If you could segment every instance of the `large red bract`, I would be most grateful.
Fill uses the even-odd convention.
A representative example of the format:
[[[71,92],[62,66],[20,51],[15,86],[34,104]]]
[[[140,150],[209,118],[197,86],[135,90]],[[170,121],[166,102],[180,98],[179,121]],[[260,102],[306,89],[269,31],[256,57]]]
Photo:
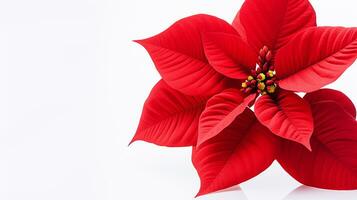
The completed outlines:
[[[311,105],[315,123],[315,128],[311,142],[313,152],[308,151],[295,143],[287,141],[282,142],[281,150],[278,156],[278,160],[286,171],[290,174],[297,180],[306,185],[328,189],[357,189],[357,133],[356,135],[357,124],[354,116],[355,110],[353,104],[347,103],[350,99],[341,96],[338,101],[325,97],[318,96],[318,94],[311,94],[310,97],[306,96]],[[330,96],[339,95],[337,91],[328,91]]]
[[[308,0],[246,0],[231,25],[223,20],[213,16],[201,14],[192,16],[179,20],[162,33],[147,39],[136,41],[147,50],[162,78],[153,89],[144,106],[138,129],[132,141],[141,140],[163,146],[176,147],[193,146],[192,160],[201,180],[201,187],[198,196],[229,187],[250,179],[263,171],[276,159],[292,177],[304,184],[315,187],[333,189],[357,189],[357,135],[356,110],[352,102],[343,93],[333,90],[321,88],[335,81],[357,59],[357,28],[329,27],[316,27],[316,19],[315,12]],[[307,93],[303,98],[293,92],[302,92]],[[253,104],[255,113],[249,109]]]

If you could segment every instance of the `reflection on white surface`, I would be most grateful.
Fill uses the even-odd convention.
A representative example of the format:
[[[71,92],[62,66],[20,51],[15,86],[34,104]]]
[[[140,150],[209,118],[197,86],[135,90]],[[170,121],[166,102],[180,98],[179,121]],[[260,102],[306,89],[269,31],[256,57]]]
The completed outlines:
[[[196,198],[198,200],[248,200],[243,191],[239,186],[233,186],[233,187],[223,190],[207,195],[206,195]]]
[[[314,188],[306,186],[300,186],[294,190],[288,195],[283,199],[286,200],[336,200],[338,199],[343,200],[356,200],[357,198],[357,190],[346,191],[326,190]]]

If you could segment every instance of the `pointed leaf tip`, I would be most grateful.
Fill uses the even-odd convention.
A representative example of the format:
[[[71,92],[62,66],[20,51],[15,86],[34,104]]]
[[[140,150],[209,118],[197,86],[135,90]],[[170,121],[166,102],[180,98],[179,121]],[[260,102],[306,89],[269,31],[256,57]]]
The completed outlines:
[[[186,146],[191,146],[196,144],[198,128],[198,120],[201,113],[204,108],[207,98],[188,96],[181,93],[173,89],[161,80],[155,85],[146,101],[145,102],[138,127],[134,137],[131,143],[137,140],[141,140],[163,146],[177,147]]]
[[[263,96],[258,99],[255,105],[255,113],[260,122],[271,130],[275,134],[283,138],[297,142],[303,145],[308,149],[311,149],[310,144],[310,138],[314,129],[314,124],[310,107],[308,103],[303,99],[294,93],[282,90],[279,91],[274,99],[268,95]]]
[[[305,139],[307,140],[303,142],[303,146],[309,150],[311,153],[312,151],[312,149],[310,141],[311,137]]]
[[[204,52],[201,37],[202,32],[212,32],[235,33],[234,29],[230,24],[219,18],[207,15],[196,15],[184,18],[176,22],[166,30],[152,37],[142,40],[137,40],[136,42],[142,45],[146,49],[154,63],[161,76],[169,86],[187,95],[200,96],[211,96],[225,89],[230,84],[230,79],[217,72],[208,62]]]
[[[128,147],[130,147],[133,143],[137,141],[135,138],[134,136],[128,144]]]

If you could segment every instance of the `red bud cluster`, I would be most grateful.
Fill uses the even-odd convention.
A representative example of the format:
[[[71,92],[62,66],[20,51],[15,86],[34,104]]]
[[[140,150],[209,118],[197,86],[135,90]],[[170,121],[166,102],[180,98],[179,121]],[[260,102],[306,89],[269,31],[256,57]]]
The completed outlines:
[[[271,65],[273,57],[272,53],[267,46],[264,46],[259,52],[258,60],[256,69],[251,70],[251,75],[249,76],[248,77],[246,81],[242,83],[242,88],[241,90],[245,93],[257,92],[261,94],[274,93],[276,89],[277,85],[275,82],[276,81],[275,72],[275,66]]]

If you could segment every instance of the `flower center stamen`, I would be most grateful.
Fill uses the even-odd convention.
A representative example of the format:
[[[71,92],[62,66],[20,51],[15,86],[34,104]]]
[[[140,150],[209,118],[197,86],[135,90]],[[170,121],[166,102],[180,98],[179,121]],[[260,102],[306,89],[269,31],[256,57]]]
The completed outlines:
[[[255,92],[260,94],[263,95],[268,94],[272,94],[276,91],[277,87],[276,80],[276,74],[275,69],[273,65],[271,65],[272,59],[272,52],[267,48],[269,47],[265,46],[259,51],[258,61],[256,67],[256,69],[252,70],[251,71],[251,75],[248,76],[246,80],[242,83],[242,92],[247,93],[251,93]]]

